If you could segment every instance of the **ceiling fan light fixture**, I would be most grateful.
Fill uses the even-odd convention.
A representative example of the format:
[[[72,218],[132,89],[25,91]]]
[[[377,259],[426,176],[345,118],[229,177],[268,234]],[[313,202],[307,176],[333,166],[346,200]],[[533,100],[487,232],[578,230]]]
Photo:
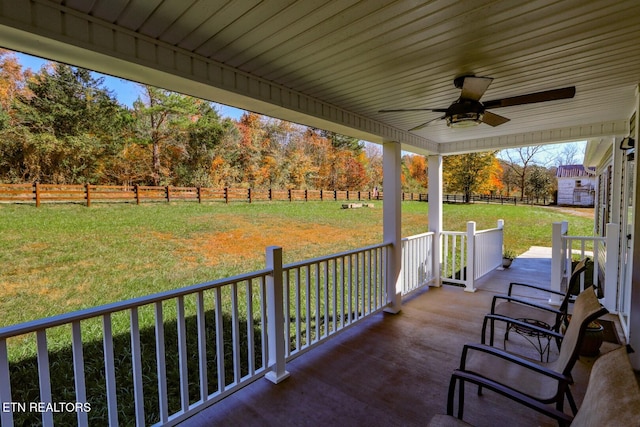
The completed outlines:
[[[469,112],[465,113],[453,114],[446,117],[447,126],[453,128],[467,128],[476,126],[482,123],[483,114],[478,112]]]

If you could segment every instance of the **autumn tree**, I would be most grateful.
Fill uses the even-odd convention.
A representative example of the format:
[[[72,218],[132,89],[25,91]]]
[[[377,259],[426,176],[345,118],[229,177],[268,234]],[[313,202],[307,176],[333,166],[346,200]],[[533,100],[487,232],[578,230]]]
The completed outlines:
[[[13,126],[2,135],[3,155],[11,157],[13,172],[4,172],[27,181],[39,180],[57,183],[100,182],[104,174],[104,160],[120,142],[128,121],[126,111],[117,102],[110,91],[104,87],[102,79],[96,79],[86,70],[62,64],[51,63],[27,80],[27,90],[18,94],[12,105]]]
[[[136,120],[137,134],[140,143],[151,147],[151,169],[150,174],[153,185],[159,185],[170,180],[171,170],[170,165],[162,165],[162,155],[164,150],[171,150],[167,157],[179,157],[186,153],[185,146],[188,123],[197,116],[198,110],[193,98],[151,86],[144,85],[144,98],[138,98],[134,104],[134,113]]]
[[[404,190],[412,192],[420,192],[425,190],[428,185],[428,177],[425,156],[408,154],[403,156],[401,168],[402,168],[402,174],[401,178]]]
[[[482,153],[471,153],[459,155],[445,156],[443,159],[443,180],[445,184],[445,191],[462,192],[464,195],[465,202],[469,202],[472,194],[477,193],[481,185],[489,179],[492,165],[496,152],[484,152]]]

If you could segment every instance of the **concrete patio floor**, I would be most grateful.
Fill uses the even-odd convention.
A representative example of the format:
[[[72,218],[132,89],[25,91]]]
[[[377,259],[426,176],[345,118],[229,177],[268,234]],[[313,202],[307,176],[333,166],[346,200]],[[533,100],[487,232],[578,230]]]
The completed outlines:
[[[435,413],[446,413],[446,396],[451,372],[458,366],[463,343],[479,342],[483,316],[488,312],[493,295],[504,293],[509,283],[515,281],[548,286],[551,267],[550,248],[533,248],[515,260],[510,269],[494,271],[476,283],[477,293],[464,292],[463,288],[448,285],[423,291],[405,300],[400,314],[382,313],[367,319],[315,349],[288,363],[289,378],[277,385],[261,379],[183,422],[184,426],[425,426]],[[552,426],[557,424],[531,411],[487,391],[482,397],[468,392],[464,419],[477,426]],[[581,357],[573,371],[575,384],[572,389],[578,405],[582,400],[589,372],[595,358]],[[535,360],[539,356],[530,344],[511,338],[508,349],[524,353]],[[601,352],[608,352],[618,345],[604,342]],[[544,300],[541,295],[529,295]],[[615,316],[607,315],[610,320],[615,320]],[[558,352],[552,351],[551,358]]]

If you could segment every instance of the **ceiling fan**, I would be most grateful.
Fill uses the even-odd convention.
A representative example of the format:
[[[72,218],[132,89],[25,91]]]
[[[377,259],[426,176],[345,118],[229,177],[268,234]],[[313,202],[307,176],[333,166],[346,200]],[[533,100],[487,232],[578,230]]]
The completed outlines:
[[[486,110],[496,108],[573,98],[575,94],[575,86],[573,86],[483,102],[479,101],[494,79],[489,77],[479,77],[471,75],[464,75],[454,79],[455,87],[461,89],[461,96],[447,108],[386,109],[379,110],[380,113],[422,111],[441,112],[445,115],[430,120],[409,130],[414,131],[425,127],[435,121],[444,119],[449,127],[460,128],[473,126],[484,123],[494,127],[508,122],[510,119]]]

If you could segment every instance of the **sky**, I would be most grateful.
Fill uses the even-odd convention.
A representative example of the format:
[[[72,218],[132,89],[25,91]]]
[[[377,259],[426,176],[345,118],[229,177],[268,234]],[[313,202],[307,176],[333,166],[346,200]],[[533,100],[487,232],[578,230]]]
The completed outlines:
[[[132,108],[134,102],[141,94],[141,88],[139,84],[124,79],[102,74],[97,72],[92,73],[97,77],[102,77],[104,80],[104,86],[113,92],[120,103]],[[24,69],[30,69],[36,73],[44,65],[51,61],[37,57],[17,52],[15,52],[17,59]],[[217,109],[221,116],[228,117],[238,120],[245,111],[236,108],[216,103]]]

